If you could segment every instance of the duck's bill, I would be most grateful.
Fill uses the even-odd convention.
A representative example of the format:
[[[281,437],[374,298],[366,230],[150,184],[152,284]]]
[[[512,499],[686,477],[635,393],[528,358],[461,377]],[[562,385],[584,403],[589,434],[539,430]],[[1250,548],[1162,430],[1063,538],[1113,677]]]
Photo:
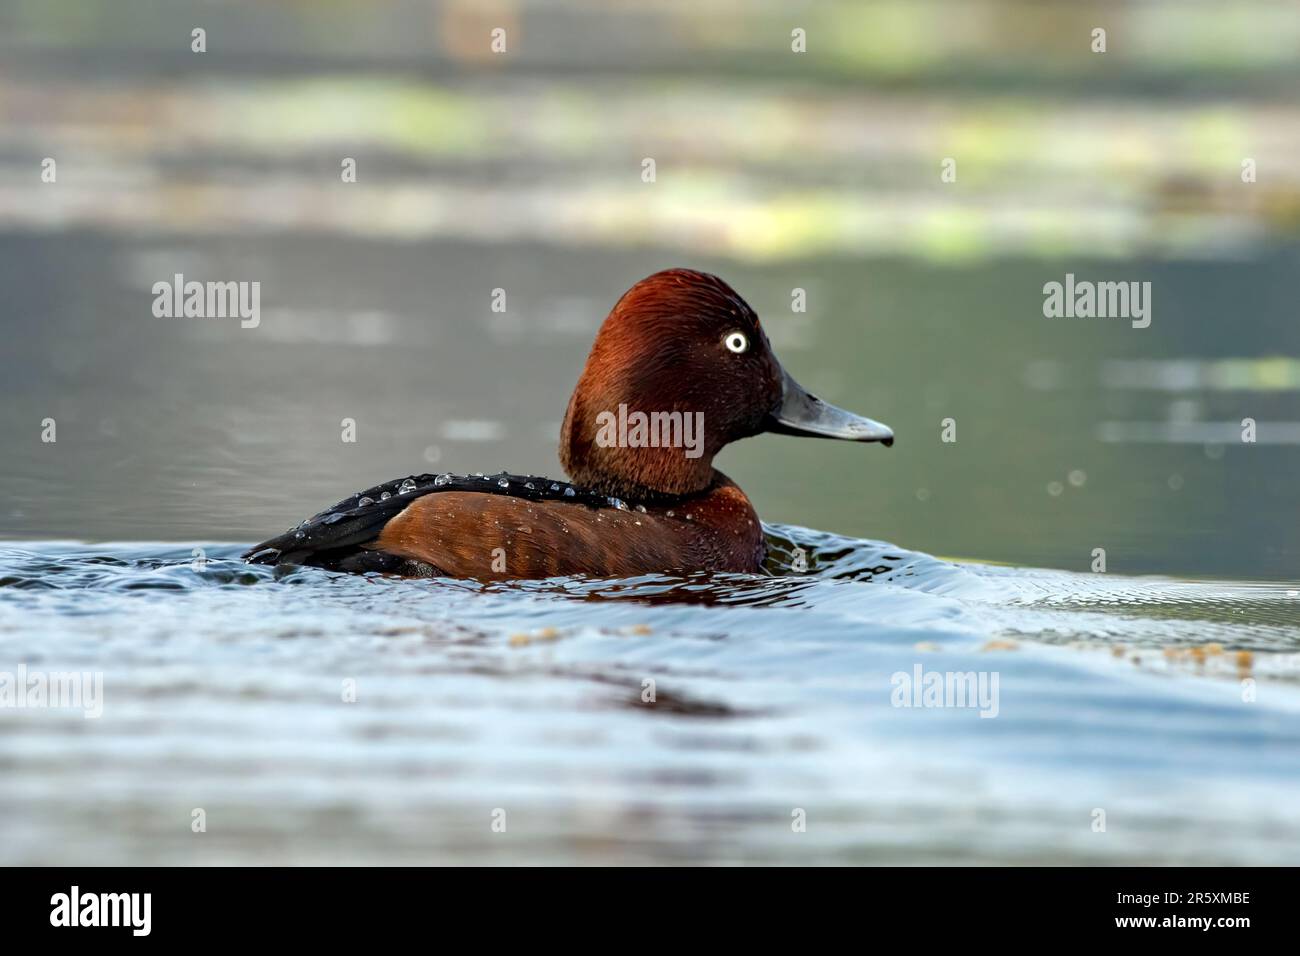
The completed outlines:
[[[887,446],[893,445],[894,433],[888,426],[868,418],[860,416],[824,402],[806,391],[787,373],[783,372],[783,403],[769,416],[766,431],[775,433],[864,442],[878,441]]]

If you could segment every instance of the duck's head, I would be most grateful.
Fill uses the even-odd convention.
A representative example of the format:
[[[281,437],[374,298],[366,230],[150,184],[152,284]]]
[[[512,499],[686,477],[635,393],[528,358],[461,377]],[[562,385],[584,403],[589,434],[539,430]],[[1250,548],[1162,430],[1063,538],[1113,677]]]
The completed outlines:
[[[675,268],[644,278],[622,296],[601,326],[569,404],[561,432],[560,459],[570,477],[579,484],[626,497],[691,494],[706,489],[713,479],[712,458],[727,443],[765,432],[891,444],[894,432],[883,424],[827,404],[806,391],[781,367],[753,309],[721,279],[706,273]]]

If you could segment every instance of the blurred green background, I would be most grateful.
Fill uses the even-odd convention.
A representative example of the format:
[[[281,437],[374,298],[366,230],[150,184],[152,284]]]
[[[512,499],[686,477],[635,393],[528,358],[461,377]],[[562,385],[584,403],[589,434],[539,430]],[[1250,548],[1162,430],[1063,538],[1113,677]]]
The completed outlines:
[[[1300,12],[1294,2],[891,2],[887,3],[331,2],[0,0],[0,288],[4,295],[0,398],[0,535],[10,538],[256,540],[376,481],[427,470],[560,472],[554,450],[560,417],[597,325],[622,291],[649,272],[681,264],[719,273],[758,309],[787,368],[824,398],[892,424],[900,439],[892,450],[765,436],[726,450],[718,463],[749,492],[762,516],[953,556],[1087,569],[1101,547],[1112,572],[1296,578],[1300,371],[1296,286],[1300,227]],[[1081,279],[1152,282],[1153,324],[1044,318],[1042,286],[1070,272]],[[261,326],[243,330],[236,319],[155,319],[151,286],[178,271],[190,279],[261,281]],[[1258,421],[1258,443],[1242,444],[1240,421]],[[490,31],[505,28],[507,53],[490,52]],[[340,441],[342,419],[357,421],[357,443]],[[57,420],[58,442],[40,441],[44,418]],[[57,183],[40,181],[44,158],[57,160]],[[508,312],[491,312],[492,289],[506,290]],[[1090,51],[1095,27],[1107,30],[1107,53]],[[357,160],[357,182],[341,182],[343,158]],[[807,290],[807,313],[791,311],[794,288]],[[807,52],[791,52],[793,29],[806,30]],[[193,28],[206,30],[206,53],[191,51]],[[956,443],[940,441],[945,418],[956,420]],[[957,182],[939,177],[947,157],[957,160]],[[642,182],[643,159],[656,160],[656,182]],[[1241,181],[1246,158],[1256,161],[1257,182]]]

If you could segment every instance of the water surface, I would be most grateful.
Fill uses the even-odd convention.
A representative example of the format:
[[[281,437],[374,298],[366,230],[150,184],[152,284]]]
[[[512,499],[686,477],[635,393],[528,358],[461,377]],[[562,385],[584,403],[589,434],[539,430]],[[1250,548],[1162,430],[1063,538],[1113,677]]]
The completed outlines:
[[[7,863],[459,862],[806,863],[1295,863],[1300,838],[1300,596],[1278,585],[1131,578],[950,563],[890,545],[774,526],[769,574],[507,584],[406,580],[243,566],[235,545],[177,546],[10,543],[0,553],[0,652],[32,671],[103,671],[103,716],[87,720],[77,710],[0,710],[0,861]],[[922,669],[998,675],[997,716],[982,719],[977,708],[894,707],[892,675]],[[194,810],[205,811],[207,832],[191,832]],[[789,569],[798,545],[809,570]]]

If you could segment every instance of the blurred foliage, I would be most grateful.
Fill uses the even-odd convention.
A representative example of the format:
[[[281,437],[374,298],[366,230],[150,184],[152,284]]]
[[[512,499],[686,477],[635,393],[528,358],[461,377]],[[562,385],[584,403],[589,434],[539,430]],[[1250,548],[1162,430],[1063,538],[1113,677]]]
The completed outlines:
[[[4,8],[0,94],[0,162],[26,168],[32,159],[94,147],[79,178],[37,204],[24,189],[0,189],[0,220],[54,227],[80,222],[138,231],[288,229],[413,238],[438,236],[586,244],[649,244],[755,260],[826,255],[911,255],[943,262],[1006,254],[1234,256],[1300,227],[1300,118],[1295,103],[1300,19],[1287,4],[979,2],[629,4],[375,0],[366,3],[18,2]],[[358,186],[340,196],[334,171],[341,155],[360,160]],[[492,56],[487,37],[495,24],[508,29],[508,53]],[[208,30],[208,52],[191,53],[188,32],[196,24]],[[1260,181],[1243,185],[1239,166],[1246,156],[1257,161]],[[1091,28],[1107,28],[1109,52],[1090,53]],[[807,30],[808,53],[790,52],[790,30]],[[957,159],[957,183],[940,183],[940,162]],[[646,156],[658,164],[653,187],[639,177]]]

